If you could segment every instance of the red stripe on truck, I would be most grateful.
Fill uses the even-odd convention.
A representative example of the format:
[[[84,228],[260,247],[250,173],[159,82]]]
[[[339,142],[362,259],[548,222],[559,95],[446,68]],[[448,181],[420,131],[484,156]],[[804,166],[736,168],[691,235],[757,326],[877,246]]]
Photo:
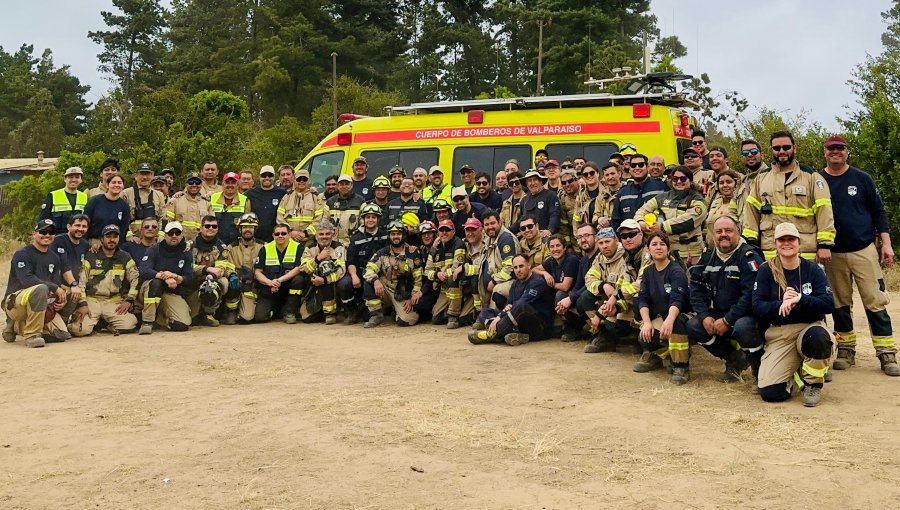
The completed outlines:
[[[359,133],[354,133],[354,143],[392,142],[397,141],[476,138],[499,137],[515,137],[627,133],[660,133],[660,124],[657,120],[636,122],[569,123],[555,124],[539,124],[486,127],[488,126],[449,128],[438,128]],[[322,142],[323,147],[337,145],[336,136]]]

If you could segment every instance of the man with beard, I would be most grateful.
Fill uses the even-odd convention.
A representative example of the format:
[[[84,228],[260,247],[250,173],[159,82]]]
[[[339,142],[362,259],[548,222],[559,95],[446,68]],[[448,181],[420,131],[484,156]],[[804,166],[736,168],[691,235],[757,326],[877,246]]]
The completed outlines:
[[[432,311],[432,324],[438,325],[447,322],[447,329],[456,329],[460,327],[459,317],[462,311],[463,295],[459,280],[452,278],[456,271],[465,261],[466,249],[464,242],[455,235],[455,226],[450,219],[440,220],[438,227],[439,240],[426,264],[424,275],[433,282],[435,290],[440,290],[440,295]]]
[[[383,322],[385,312],[393,307],[396,315],[396,324],[402,327],[415,325],[420,317],[414,308],[421,298],[422,270],[421,261],[415,248],[405,243],[406,228],[400,221],[394,220],[387,226],[389,245],[379,250],[366,265],[365,280],[365,297],[370,316],[364,327],[371,328],[378,326]]]
[[[338,193],[338,181],[339,175],[331,175],[326,178],[324,182],[324,198],[327,200]],[[352,177],[351,182],[352,184]]]
[[[219,307],[226,299],[226,291],[235,304],[239,289],[230,289],[229,280],[235,269],[229,260],[228,244],[219,237],[219,223],[215,216],[207,215],[202,218],[200,235],[196,238],[191,248],[194,272],[191,284],[184,286],[185,297],[191,309],[191,314],[197,324],[205,326],[217,327],[220,323],[215,317]]]
[[[142,324],[139,332],[140,336],[152,334],[153,323],[158,321],[163,325],[167,325],[170,331],[180,332],[187,331],[191,322],[191,310],[184,297],[184,286],[191,283],[193,272],[192,254],[186,248],[182,225],[175,220],[165,226],[165,239],[148,249],[146,254],[139,263],[139,269],[142,282],[141,292],[143,296]],[[161,317],[157,311],[162,311]]]
[[[739,381],[743,370],[750,366],[755,380],[758,374],[762,352],[763,340],[759,333],[757,321],[752,315],[751,299],[758,270],[763,261],[756,249],[745,242],[740,236],[740,229],[735,219],[729,216],[722,216],[713,223],[714,246],[705,252],[698,263],[691,268],[690,293],[691,306],[696,315],[687,322],[688,338],[706,348],[712,355],[725,361],[725,371],[718,379],[723,382]]]
[[[215,193],[223,191],[223,186],[218,183],[218,168],[216,163],[211,160],[207,160],[202,163],[200,174],[202,178],[201,192],[205,198],[209,198]]]
[[[300,278],[304,280],[303,291],[301,295],[301,319],[305,322],[315,321],[320,311],[324,313],[325,325],[333,325],[337,323],[337,282],[344,276],[346,269],[346,248],[334,239],[335,231],[334,226],[327,222],[323,222],[318,226],[316,236],[316,243],[306,247],[301,258],[301,271]]]
[[[471,202],[483,204],[487,209],[499,210],[502,206],[502,199],[499,193],[492,189],[490,176],[486,173],[480,171],[475,177],[476,192],[470,194],[469,198]],[[505,182],[505,173],[504,175],[504,184]]]
[[[241,238],[238,242],[232,244],[228,250],[228,261],[233,267],[233,273],[229,277],[229,291],[226,296],[226,312],[222,324],[229,325],[235,324],[239,316],[241,322],[245,324],[252,322],[255,314],[257,296],[254,290],[256,260],[264,244],[256,240],[256,236],[259,220],[256,214],[251,212],[245,214],[239,219],[238,226]]]
[[[529,215],[522,218],[519,223],[520,239],[519,251],[529,260],[530,267],[539,267],[543,261],[549,254],[546,244],[542,241],[535,217]]]
[[[575,236],[581,251],[576,279],[567,297],[562,298],[556,303],[555,312],[562,317],[564,326],[562,341],[566,342],[575,341],[581,336],[585,323],[586,314],[577,305],[582,299],[582,295],[586,292],[585,279],[598,253],[596,231],[592,225],[586,224],[578,228]]]
[[[369,201],[374,198],[373,181],[367,177],[368,165],[366,158],[362,156],[359,156],[354,159],[352,166],[353,176],[353,192],[363,197],[364,201]]]
[[[350,325],[359,322],[363,295],[362,278],[367,264],[375,252],[387,245],[387,232],[380,226],[382,214],[381,210],[376,204],[364,204],[360,211],[362,225],[356,232],[351,235],[346,257],[346,275],[338,283],[338,293],[346,314],[345,325]]]
[[[336,226],[336,238],[343,246],[348,246],[350,235],[358,229],[360,210],[364,202],[363,197],[353,192],[353,181],[349,175],[344,174],[338,177],[338,193],[326,200],[325,204],[329,212],[332,224]]]
[[[238,192],[238,184],[239,176],[234,172],[227,172],[223,178],[223,191],[213,193],[210,198],[210,211],[217,217],[219,228],[218,236],[226,245],[238,241],[239,235],[236,227],[236,223],[242,215],[250,211],[250,205],[246,197]]]
[[[294,192],[296,179],[293,166],[286,164],[279,167],[278,171],[279,177],[279,185],[287,194]]]
[[[759,175],[751,185],[744,210],[743,237],[763,249],[765,260],[775,256],[774,226],[783,222],[794,224],[801,234],[800,239],[801,257],[824,264],[829,262],[836,235],[829,187],[824,178],[813,169],[801,166],[795,159],[795,143],[792,134],[787,131],[778,131],[771,134],[771,143],[775,161],[772,169]]]
[[[476,314],[481,311],[483,304],[481,296],[487,292],[480,292],[478,275],[484,270],[486,262],[486,250],[487,246],[484,240],[484,232],[482,222],[476,218],[468,218],[463,226],[467,253],[465,263],[456,269],[453,276],[461,282],[461,286],[464,290],[464,294],[472,296],[474,309]]]
[[[633,343],[636,339],[636,332],[632,326],[634,299],[639,290],[639,283],[636,285],[637,276],[628,264],[625,255],[625,249],[619,242],[614,231],[608,226],[597,232],[599,252],[585,278],[586,292],[582,294],[579,306],[590,320],[590,329],[597,334],[584,349],[584,353],[614,352],[618,343]]]
[[[123,332],[135,332],[139,321],[132,311],[139,288],[139,275],[137,267],[129,254],[119,249],[120,229],[115,225],[106,225],[101,232],[101,250],[86,255],[80,271],[80,280],[85,283],[85,298],[89,313],[83,314],[68,325],[69,331],[75,337],[87,336],[93,333],[98,323],[102,320],[106,322],[110,330],[116,334]]]
[[[548,179],[536,171],[529,171],[524,178],[528,192],[521,201],[521,217],[532,216],[540,232],[540,239],[546,239],[558,231],[560,220],[560,208],[558,195],[554,192],[543,187]],[[532,261],[532,265],[536,262]]]
[[[451,195],[455,209],[451,217],[451,219],[458,228],[457,233],[458,237],[464,237],[463,224],[470,218],[475,218],[480,221],[487,208],[483,204],[470,202],[468,191],[462,187],[458,187],[453,190]]]
[[[558,234],[563,238],[565,246],[572,246],[577,252],[577,244],[573,247],[573,224],[576,214],[576,209],[580,188],[581,190],[580,182],[576,175],[574,169],[568,169],[562,172],[559,182],[560,184],[560,189],[558,194],[561,212],[560,223]]]
[[[665,182],[655,179],[649,178],[648,170],[646,166],[647,157],[642,154],[634,154],[632,158],[631,181],[620,188],[612,211],[611,225],[616,231],[625,219],[633,219],[639,208],[652,198],[669,190],[669,186]]]
[[[424,201],[415,197],[415,188],[414,179],[405,176],[401,181],[399,196],[390,201],[387,208],[387,223],[398,220],[406,213],[413,212],[421,221],[429,217],[428,209]]]
[[[412,176],[415,186],[414,193],[417,199],[424,199],[423,192],[428,183],[428,174],[423,167],[417,167],[414,171]]]
[[[193,241],[199,234],[201,218],[211,213],[209,200],[201,195],[202,180],[198,174],[192,173],[186,178],[186,192],[179,194],[167,203],[165,216],[168,221],[178,221],[183,225],[185,238],[189,241]]]
[[[259,172],[260,181],[259,185],[249,190],[245,194],[250,204],[250,211],[256,215],[259,224],[256,230],[256,238],[266,242],[273,240],[271,234],[277,219],[278,205],[286,193],[284,189],[275,185],[275,169],[269,165],[264,165]]]
[[[390,193],[387,200],[391,201],[399,197],[400,193],[400,187],[402,180],[407,176],[403,168],[399,166],[395,166],[390,170],[388,175],[391,185]]]
[[[278,223],[273,230],[273,240],[261,247],[257,255],[254,270],[257,298],[253,321],[257,323],[266,322],[273,318],[281,317],[286,324],[295,324],[304,282],[300,275],[300,258],[302,251],[301,245],[289,237],[291,229],[287,224]]]
[[[494,307],[501,308],[505,306],[507,297],[513,280],[512,259],[518,252],[518,242],[516,236],[502,224],[500,215],[497,211],[489,210],[483,215],[483,224],[484,232],[488,238],[485,258],[486,266],[480,274],[479,290],[483,307]]]
[[[482,311],[476,324],[476,328],[484,327],[486,329],[475,329],[468,334],[469,341],[474,344],[482,344],[502,341],[508,345],[515,346],[534,341],[548,338],[552,331],[553,293],[541,276],[532,273],[532,268],[527,258],[522,255],[516,255],[513,260],[513,268],[516,280],[510,289],[509,302],[501,311],[486,309]]]
[[[56,236],[49,248],[61,258],[62,279],[64,287],[68,287],[67,291],[71,292],[74,302],[59,312],[65,320],[72,312],[72,304],[83,296],[83,282],[79,281],[83,261],[90,248],[89,242],[84,241],[84,237],[89,228],[89,217],[83,213],[68,218],[67,233]]]
[[[763,161],[763,154],[759,143],[751,139],[741,141],[741,158],[745,168],[746,172],[740,184],[734,193],[734,199],[736,207],[737,218],[743,218],[745,204],[752,182],[762,173],[769,170],[769,166]]]

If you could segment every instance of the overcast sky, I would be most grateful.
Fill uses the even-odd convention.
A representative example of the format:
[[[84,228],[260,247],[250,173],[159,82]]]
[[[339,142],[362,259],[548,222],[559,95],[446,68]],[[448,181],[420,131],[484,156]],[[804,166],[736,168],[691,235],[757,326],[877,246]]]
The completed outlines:
[[[762,0],[752,1],[727,0],[689,3],[676,0],[653,0],[652,11],[657,15],[662,35],[677,35],[688,48],[689,56],[676,63],[689,73],[706,72],[711,76],[714,90],[737,89],[755,105],[766,105],[780,110],[808,108],[811,118],[829,127],[836,127],[834,118],[844,112],[843,107],[854,101],[846,82],[856,64],[863,61],[866,54],[877,54],[881,51],[880,34],[885,30],[879,14],[890,7],[890,0],[856,0],[851,2],[832,0]],[[0,19],[0,46],[10,52],[24,43],[34,44],[37,55],[45,48],[52,48],[57,66],[68,64],[79,79],[93,88],[87,98],[93,102],[109,89],[110,83],[96,71],[98,47],[86,37],[87,32],[104,28],[99,11],[112,9],[112,0],[3,0],[3,15]]]

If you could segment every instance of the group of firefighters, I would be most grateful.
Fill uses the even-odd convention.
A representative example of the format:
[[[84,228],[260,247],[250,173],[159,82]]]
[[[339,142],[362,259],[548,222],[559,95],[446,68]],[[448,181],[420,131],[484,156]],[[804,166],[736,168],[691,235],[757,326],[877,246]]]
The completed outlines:
[[[470,327],[469,342],[516,345],[548,338],[585,342],[586,354],[628,348],[641,355],[635,373],[667,368],[675,385],[690,381],[690,344],[699,344],[725,363],[722,382],[739,381],[750,367],[753,391],[767,401],[781,401],[802,390],[805,406],[817,406],[831,369],[846,369],[855,364],[856,336],[851,311],[853,286],[858,287],[882,371],[900,376],[881,266],[894,260],[884,206],[870,175],[848,164],[848,143],[837,134],[824,142],[825,169],[815,170],[797,162],[793,135],[783,130],[770,136],[772,168],[763,163],[763,147],[754,139],[741,142],[744,174],[731,169],[725,148],[707,146],[704,132],[695,130],[681,165],[667,165],[660,155],[648,157],[626,143],[602,165],[576,157],[557,162],[541,149],[527,172],[512,159],[493,177],[466,165],[458,170],[462,184],[453,188],[438,165],[408,175],[400,166],[372,180],[364,157],[355,158],[352,174],[329,176],[321,193],[312,186],[307,169],[261,167],[257,187],[251,173],[226,172],[219,183],[217,165],[209,160],[176,191],[174,171],[155,176],[149,164],[138,165],[132,187],[126,188],[116,160],[108,159],[100,167],[100,186],[80,192],[83,171],[76,166],[65,170],[65,187],[48,195],[33,231],[32,242],[14,254],[3,306],[8,318],[2,338],[35,347],[98,331],[151,333],[155,327],[184,332],[191,327],[259,323],[271,320],[336,323],[341,311],[346,325],[364,321],[364,328],[379,327],[392,312],[394,322],[402,328],[426,321],[452,329]],[[832,314],[833,329],[824,322]]]

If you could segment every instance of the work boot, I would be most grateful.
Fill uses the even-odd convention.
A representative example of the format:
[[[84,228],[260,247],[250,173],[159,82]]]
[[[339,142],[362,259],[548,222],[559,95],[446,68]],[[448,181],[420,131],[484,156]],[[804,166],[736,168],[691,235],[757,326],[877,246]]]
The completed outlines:
[[[283,314],[283,320],[285,324],[296,324],[297,320],[296,315],[291,313],[287,313]]]
[[[822,388],[817,386],[808,385],[803,388],[803,401],[804,406],[809,407],[814,407],[818,405],[821,399]]]
[[[401,319],[397,318],[395,322],[398,327],[409,327],[413,325],[405,321]]]
[[[222,321],[222,325],[235,325],[237,322],[237,312],[234,310],[228,310],[225,314]]]
[[[831,366],[837,370],[844,370],[848,369],[855,364],[855,350],[850,347],[840,347],[839,345],[837,357]]]
[[[3,340],[6,342],[11,343],[16,341],[16,335],[14,322],[10,319],[7,319],[4,330],[2,334]]]
[[[474,322],[472,326],[473,330],[478,331],[486,330],[485,324],[479,319]]]
[[[480,330],[476,331],[472,331],[468,333],[468,340],[473,344],[477,345],[490,343],[493,340],[494,334],[486,330]]]
[[[833,375],[833,370],[829,369],[828,369],[826,373],[825,372],[824,381],[825,383],[829,383],[833,381],[834,376]]]
[[[750,365],[742,351],[738,350],[734,350],[729,355],[729,357],[725,364],[725,370],[719,377],[720,382],[726,383],[742,381],[741,373]]]
[[[657,370],[663,368],[663,359],[654,353],[647,351],[642,353],[640,360],[633,365],[633,372],[643,373]]]
[[[45,343],[61,343],[72,338],[72,335],[68,331],[60,330],[56,330],[51,333],[44,336]]]
[[[202,314],[199,319],[199,325],[203,326],[214,327],[218,327],[220,323],[212,314]]]
[[[598,335],[593,338],[591,342],[585,346],[583,352],[588,353],[614,352],[616,351],[616,347],[615,343],[610,341],[603,335]]]
[[[900,376],[900,367],[897,362],[895,353],[882,353],[877,356],[881,364],[881,369],[887,376]]]
[[[674,367],[670,380],[673,384],[680,385],[687,383],[690,379],[690,372],[689,368],[685,367]]]
[[[25,345],[30,348],[40,348],[45,346],[45,341],[41,335],[35,335],[25,339]]]
[[[357,308],[353,306],[348,306],[346,311],[346,315],[343,325],[351,325],[356,324],[359,320],[359,312]]]
[[[461,326],[460,325],[458,317],[452,316],[448,316],[447,325],[447,329],[457,329]]]
[[[378,312],[371,314],[368,320],[364,325],[364,328],[373,328],[383,323],[384,318],[382,313]]]
[[[524,333],[514,332],[505,335],[504,340],[506,344],[512,346],[516,346],[528,343],[530,339],[529,335]]]
[[[750,390],[751,394],[758,395],[760,394],[760,392],[758,384],[758,377],[754,375],[751,380],[750,386]]]
[[[333,325],[337,323],[337,319],[335,315],[331,314],[325,316],[325,324],[328,325]]]
[[[564,342],[573,342],[578,340],[579,335],[577,332],[569,331],[565,331],[561,336],[561,341]]]
[[[143,322],[140,327],[139,331],[139,335],[149,335],[152,333],[153,325],[151,322]]]

